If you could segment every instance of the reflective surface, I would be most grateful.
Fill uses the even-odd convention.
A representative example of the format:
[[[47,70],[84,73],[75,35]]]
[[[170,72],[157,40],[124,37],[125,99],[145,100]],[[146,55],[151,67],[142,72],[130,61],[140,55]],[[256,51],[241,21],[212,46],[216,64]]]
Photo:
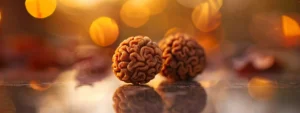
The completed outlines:
[[[81,83],[76,78],[79,73],[75,70],[68,70],[60,73],[55,82],[50,84],[49,88],[44,90],[38,90],[26,84],[20,85],[14,85],[3,82],[0,89],[0,107],[1,113],[299,113],[300,98],[299,97],[300,91],[297,86],[299,83],[296,76],[285,74],[268,73],[257,75],[253,77],[245,77],[234,73],[230,70],[224,69],[218,69],[214,70],[207,70],[193,81],[187,82],[182,82],[168,83],[164,78],[159,75],[149,83],[141,86],[126,84],[120,81],[111,73],[104,77],[99,81],[92,84],[77,86]],[[46,84],[41,83],[41,87]]]

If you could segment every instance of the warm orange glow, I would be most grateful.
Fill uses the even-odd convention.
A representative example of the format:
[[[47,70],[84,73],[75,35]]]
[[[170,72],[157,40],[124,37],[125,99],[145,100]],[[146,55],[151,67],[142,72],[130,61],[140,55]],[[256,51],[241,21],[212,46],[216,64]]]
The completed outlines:
[[[91,24],[89,31],[91,38],[95,43],[101,46],[107,46],[112,44],[116,41],[119,34],[119,30],[118,26],[114,20],[108,17],[101,17],[97,19]]]
[[[185,7],[192,8],[194,8],[201,3],[205,2],[207,0],[177,0],[177,2]]]
[[[211,9],[212,14],[219,12],[219,11],[223,4],[223,0],[207,0],[207,2],[208,2]]]
[[[300,28],[298,22],[293,19],[287,16],[283,15],[282,18],[282,22],[283,32],[285,36],[290,37],[300,36]]]
[[[203,88],[210,88],[216,85],[219,81],[220,80],[201,80],[203,81],[199,81],[199,82]]]
[[[101,3],[101,2],[108,1],[112,1],[114,2],[118,0],[59,0],[59,4],[60,3],[65,6],[67,7],[76,8],[90,8],[95,6]]]
[[[148,83],[146,84],[148,85],[154,88],[154,89],[158,88],[158,87],[162,82],[166,80],[165,78],[159,75],[155,76],[155,79],[152,80]]]
[[[52,86],[48,84],[46,85],[44,85],[37,81],[33,80],[31,80],[29,84],[30,87],[35,90],[40,91],[44,91],[50,88]]]
[[[2,13],[0,11],[0,23],[2,19]]]
[[[29,14],[36,18],[45,18],[49,16],[54,13],[57,3],[56,5],[56,0],[26,0],[25,2],[25,6]]]
[[[146,5],[149,9],[151,14],[151,15],[155,15],[161,13],[165,8],[167,4],[167,0],[144,0],[147,2]]]
[[[273,97],[276,90],[276,85],[273,81],[260,77],[255,77],[251,79],[248,83],[248,91],[251,97],[255,98],[253,99],[262,100],[268,100],[272,98]]]
[[[141,0],[128,0],[122,7],[120,12],[120,16],[123,22],[127,25],[131,27],[136,28],[140,27],[146,23],[149,20],[150,14],[151,13],[149,8],[146,6],[145,1]]]
[[[220,26],[221,22],[221,13],[219,11],[222,2],[219,3],[218,1],[216,4],[216,1],[208,0],[208,1],[199,5],[193,10],[192,15],[192,20],[194,24],[200,31],[205,32],[209,32],[214,30]]]
[[[219,45],[219,44],[216,38],[213,36],[209,34],[205,35],[197,37],[197,41],[204,49],[207,53],[211,53],[213,51],[220,46]]]
[[[178,32],[183,32],[183,30],[179,28],[175,27],[171,28],[168,30],[167,31],[164,36],[165,36],[165,37]]]

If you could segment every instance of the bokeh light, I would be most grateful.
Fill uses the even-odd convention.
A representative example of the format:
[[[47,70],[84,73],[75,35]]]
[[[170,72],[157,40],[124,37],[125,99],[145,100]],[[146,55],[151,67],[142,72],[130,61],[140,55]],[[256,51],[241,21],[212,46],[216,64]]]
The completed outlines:
[[[300,36],[300,29],[298,24],[297,21],[296,21],[290,17],[285,15],[282,16],[282,21],[283,31],[284,35],[288,37]]]
[[[25,2],[25,6],[29,14],[36,18],[45,18],[49,16],[54,13],[54,12],[56,8],[57,4],[56,0],[26,0]]]
[[[208,3],[211,9],[212,13],[217,12],[219,11],[223,4],[223,0],[207,0]]]
[[[210,88],[216,85],[219,81],[220,80],[203,80],[199,82],[203,88]]]
[[[251,97],[258,100],[267,100],[271,99],[274,95],[276,91],[276,84],[275,82],[265,78],[259,77],[253,77],[248,83],[248,91]]]
[[[141,0],[128,0],[122,7],[120,12],[120,16],[123,22],[127,25],[134,28],[138,28],[145,24],[149,19],[151,13],[149,7],[146,6],[145,1]]]
[[[297,20],[299,18],[299,14],[297,13],[290,13],[283,15],[279,12],[268,12],[266,13],[259,13],[254,15],[252,21],[250,25],[250,32],[255,42],[261,46],[268,46],[289,48],[294,47],[299,45],[300,29],[299,24]]]
[[[259,70],[266,70],[272,67],[275,63],[275,57],[271,55],[254,54],[253,54],[251,57],[252,57],[252,62],[254,67]]]
[[[119,36],[119,28],[116,22],[112,19],[108,17],[101,17],[97,19],[91,24],[89,31],[91,37],[94,43],[95,43],[101,46],[107,46],[112,44],[116,41],[118,36]]]
[[[105,2],[115,2],[119,0],[59,0],[59,4],[60,3],[65,6],[67,7],[74,8],[81,8],[85,9],[86,8],[90,8],[100,4],[100,3]]]
[[[220,26],[221,22],[221,18],[222,16],[218,9],[220,9],[222,5],[222,1],[220,0],[209,0],[205,2],[200,4],[193,10],[192,15],[192,20],[194,24],[200,31],[205,32],[209,32],[214,30]]]
[[[76,8],[82,8],[91,7],[98,4],[100,0],[59,0],[59,4],[60,3],[65,6],[67,7]]]
[[[284,36],[285,43],[283,44],[287,47],[291,47],[296,46],[298,45],[298,41],[300,38],[300,29],[299,25],[297,21],[291,17],[286,15],[283,15],[282,18],[282,28]]]
[[[145,0],[146,2],[146,6],[149,8],[151,15],[155,15],[161,13],[165,9],[167,4],[167,0]]]

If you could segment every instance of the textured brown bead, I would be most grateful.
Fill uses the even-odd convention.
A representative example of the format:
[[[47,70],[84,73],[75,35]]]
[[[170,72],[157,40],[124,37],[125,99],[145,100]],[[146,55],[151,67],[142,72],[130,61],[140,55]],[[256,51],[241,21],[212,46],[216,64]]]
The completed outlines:
[[[206,93],[204,89],[199,83],[192,81],[186,82],[188,81],[180,81],[178,82],[163,82],[158,86],[157,91],[161,96],[164,103],[165,103],[163,113],[201,113],[206,105],[207,94]]]
[[[154,78],[156,74],[160,72],[162,65],[162,58],[161,56],[162,52],[156,43],[151,41],[151,39],[145,36],[136,36],[134,37],[130,37],[122,42],[116,50],[114,55],[113,58],[113,63],[112,67],[115,74],[119,79],[127,83],[139,84],[143,84],[148,82]]]
[[[177,34],[170,35],[160,42],[159,45],[163,52],[162,57],[164,61],[163,60],[163,65],[161,73],[163,76],[167,77],[168,80],[174,81],[185,80],[189,80],[195,77],[203,71],[205,67],[205,54],[203,49],[195,40],[191,39],[188,35],[181,33],[175,33]]]
[[[156,93],[154,89],[148,86],[140,85],[124,85],[126,86],[121,86],[121,87],[117,89],[113,97],[114,105],[113,104],[116,113],[162,113],[163,107],[162,99],[161,98],[158,93]]]

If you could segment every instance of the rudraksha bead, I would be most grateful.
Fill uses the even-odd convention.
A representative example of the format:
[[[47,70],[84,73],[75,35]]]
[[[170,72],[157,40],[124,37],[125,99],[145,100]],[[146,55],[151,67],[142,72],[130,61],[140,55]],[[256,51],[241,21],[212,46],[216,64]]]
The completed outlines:
[[[148,82],[154,78],[156,74],[160,72],[162,65],[162,58],[161,56],[162,52],[158,46],[155,42],[152,42],[150,38],[145,36],[133,36],[135,37],[130,37],[122,42],[120,44],[118,48],[117,48],[113,57],[113,63],[112,67],[115,74],[120,80],[125,82],[128,83],[139,84],[143,84]]]
[[[163,65],[161,73],[163,76],[167,77],[167,79],[172,81],[189,80],[193,79],[195,77],[203,71],[205,67],[206,63],[204,49],[194,40],[189,36],[185,34],[181,33],[175,33],[177,34],[172,34],[166,37],[159,43],[159,47],[160,47],[163,53],[162,55],[163,61]]]

